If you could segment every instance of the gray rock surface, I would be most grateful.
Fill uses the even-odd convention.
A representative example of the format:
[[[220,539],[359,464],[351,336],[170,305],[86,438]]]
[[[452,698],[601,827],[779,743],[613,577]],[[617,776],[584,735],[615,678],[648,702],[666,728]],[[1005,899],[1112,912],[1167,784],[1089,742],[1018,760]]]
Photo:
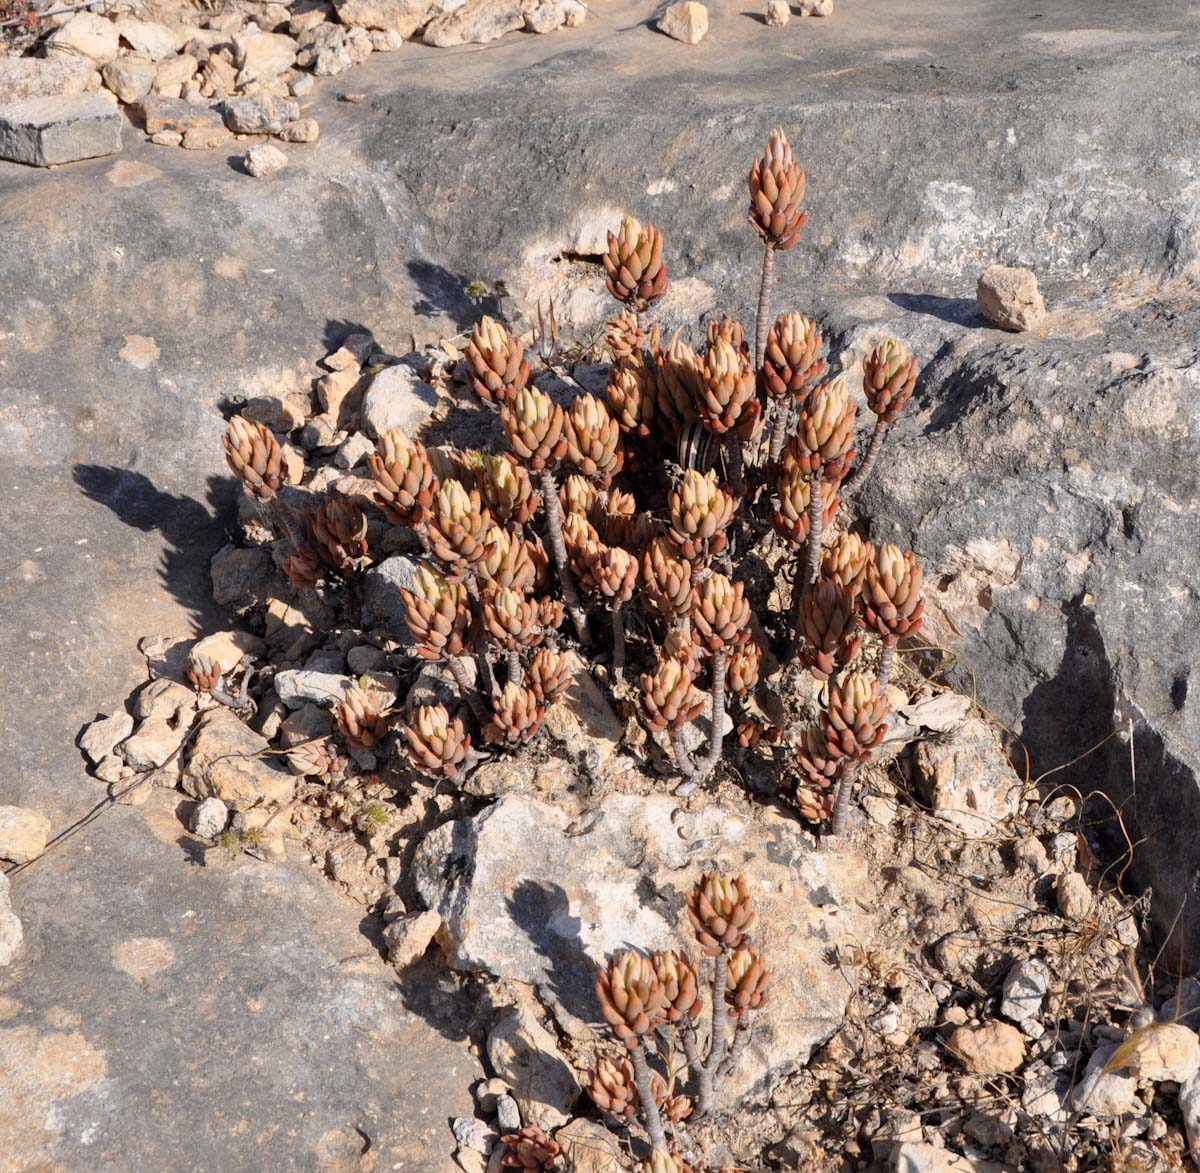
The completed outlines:
[[[84,92],[95,75],[95,65],[82,59],[50,59],[12,56],[0,58],[0,106],[32,98]]]
[[[438,403],[434,389],[405,364],[401,363],[381,369],[373,378],[365,394],[362,406],[362,419],[367,436],[376,436],[389,429],[398,428],[416,437]]]
[[[1001,1014],[1013,1022],[1022,1024],[1040,1014],[1043,1001],[1049,989],[1049,970],[1044,961],[1037,958],[1026,958],[1014,964],[1005,976],[1002,993]]]
[[[792,820],[768,815],[753,823],[735,811],[711,805],[696,814],[686,813],[674,799],[611,795],[575,821],[559,808],[522,796],[505,796],[473,818],[442,824],[423,841],[413,863],[413,877],[423,900],[444,918],[439,940],[453,968],[488,972],[535,986],[563,1028],[582,1037],[599,1017],[594,996],[595,967],[614,951],[629,946],[651,949],[681,946],[696,952],[683,906],[683,893],[707,867],[753,874],[760,921],[776,939],[788,941],[788,964],[774,971],[771,997],[731,1086],[740,1094],[761,1094],[771,1082],[795,1070],[840,1022],[849,990],[824,959],[834,943],[868,930],[864,909],[870,906],[850,857],[817,852]]]
[[[405,620],[403,604],[399,592],[400,586],[410,586],[415,563],[406,556],[396,555],[370,568],[363,576],[362,617],[364,629],[376,629],[403,642],[411,641]]]
[[[11,899],[11,883],[6,873],[0,869],[0,968],[10,965],[21,948],[23,940],[23,930],[21,922],[12,908]]]
[[[281,701],[291,709],[298,709],[310,703],[330,707],[342,698],[346,689],[355,682],[349,677],[338,673],[302,670],[286,670],[275,674],[274,687]]]
[[[559,1052],[554,1035],[542,1025],[529,1004],[513,1005],[501,1013],[488,1036],[487,1051],[490,1066],[512,1090],[523,1119],[548,1132],[567,1122],[571,1108],[581,1092],[580,1083],[570,1065]]]
[[[188,826],[193,833],[205,839],[214,839],[225,830],[229,817],[228,807],[219,799],[210,797],[197,804],[189,817]]]
[[[45,167],[113,154],[121,148],[121,116],[113,103],[102,94],[63,93],[44,97],[31,98],[0,107],[0,158],[39,167]]]

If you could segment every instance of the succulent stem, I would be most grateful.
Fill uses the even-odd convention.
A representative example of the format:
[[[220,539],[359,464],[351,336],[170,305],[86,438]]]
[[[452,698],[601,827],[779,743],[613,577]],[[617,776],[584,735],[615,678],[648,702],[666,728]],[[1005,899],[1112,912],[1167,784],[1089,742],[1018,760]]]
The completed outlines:
[[[522,684],[523,673],[518,650],[514,648],[507,651],[507,678],[509,683]]]
[[[726,721],[725,702],[725,682],[728,653],[726,647],[722,647],[713,654],[712,669],[712,693],[710,742],[708,752],[699,770],[700,777],[706,777],[715,766],[721,755]]]
[[[896,643],[894,638],[885,638],[878,669],[878,684],[880,695],[882,695],[887,686],[894,667],[896,651]]]
[[[683,740],[683,724],[676,724],[670,728],[670,742],[677,767],[693,788],[696,780],[696,773]]]
[[[482,600],[477,577],[470,573],[466,578],[467,593],[471,603],[474,627],[477,633],[475,657],[480,685],[480,689],[485,696],[493,696],[496,692],[495,679],[488,651],[488,643],[485,625],[483,619]]]
[[[466,670],[463,658],[451,656],[448,660],[449,667],[463,698],[467,702],[476,718],[483,724],[487,724],[491,719],[491,715],[478,690],[472,683]]]
[[[665,1153],[668,1151],[662,1119],[653,1093],[650,1070],[646,1058],[644,1045],[639,1040],[636,1045],[629,1053],[634,1072],[635,1085],[637,1089],[652,1147]]]
[[[858,769],[857,764],[849,762],[843,772],[839,784],[831,826],[831,834],[835,837],[839,837],[844,834],[848,819],[850,804],[856,780]]]
[[[717,1073],[717,1080],[719,1084],[735,1069],[748,1043],[751,1031],[750,1016],[744,1013],[739,1016],[732,1046]]]
[[[541,472],[542,495],[547,517],[547,527],[552,551],[558,571],[565,605],[581,645],[590,646],[585,614],[582,608],[572,573],[567,558],[562,531],[562,520],[556,483],[552,471],[548,467]]]
[[[754,364],[756,369],[761,368],[769,328],[768,324],[770,297],[774,279],[775,250],[765,244],[756,321],[755,342],[755,355]]]
[[[730,433],[727,438],[725,446],[726,450],[730,483],[730,487],[740,507],[744,493],[743,474],[743,446],[741,438],[734,433]]]
[[[847,497],[862,486],[874,466],[884,438],[888,425],[883,416],[877,416],[875,426],[865,454],[859,465],[845,483],[843,495]]]
[[[775,403],[768,458],[770,467],[774,468],[780,460],[789,437],[789,433],[792,416],[792,403],[788,398]]]
[[[618,685],[622,684],[626,657],[626,640],[624,606],[624,601],[619,598],[614,601],[611,614],[611,621],[613,640],[613,653],[612,676],[614,683]]]
[[[728,954],[722,949],[714,960],[714,973],[712,987],[712,1025],[707,1059],[698,1072],[698,1089],[697,1118],[703,1118],[712,1114],[714,1106],[716,1073],[724,1060],[726,1047],[726,1019],[725,994],[728,970]]]
[[[810,482],[809,522],[808,541],[806,547],[803,580],[803,593],[808,593],[817,579],[820,563],[822,540],[824,498],[821,479],[817,477]]]

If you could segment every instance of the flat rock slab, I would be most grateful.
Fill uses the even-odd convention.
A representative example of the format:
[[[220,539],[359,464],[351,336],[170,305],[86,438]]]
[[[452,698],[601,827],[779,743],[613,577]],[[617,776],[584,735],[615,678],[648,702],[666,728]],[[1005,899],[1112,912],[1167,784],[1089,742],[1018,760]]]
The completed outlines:
[[[29,99],[0,108],[0,158],[35,166],[44,167],[103,156],[119,152],[121,145],[121,116],[113,104],[102,94],[56,94]]]

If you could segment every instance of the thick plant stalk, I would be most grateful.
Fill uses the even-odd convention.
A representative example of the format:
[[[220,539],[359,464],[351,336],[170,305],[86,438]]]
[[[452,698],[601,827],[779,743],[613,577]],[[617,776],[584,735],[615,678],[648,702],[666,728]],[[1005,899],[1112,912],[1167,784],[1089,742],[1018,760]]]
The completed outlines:
[[[466,671],[462,658],[452,656],[448,660],[450,670],[463,696],[475,716],[481,723],[486,724],[491,721],[491,715],[478,690],[472,683]]]
[[[883,694],[889,682],[894,666],[896,651],[896,644],[894,639],[889,638],[884,640],[878,671],[878,687],[881,696]]]
[[[792,415],[792,402],[786,399],[778,401],[774,404],[774,413],[768,457],[770,467],[774,468],[779,463],[788,440],[788,436]]]
[[[769,327],[769,315],[770,297],[774,279],[775,250],[765,245],[756,321],[755,342],[755,369],[761,368]]]
[[[867,478],[875,463],[883,442],[888,425],[883,416],[878,416],[863,460],[844,484],[844,495],[847,496],[860,488]]]
[[[521,684],[523,679],[523,673],[518,650],[514,648],[507,651],[507,668],[508,674],[507,678],[509,683]]]
[[[485,625],[483,619],[481,594],[476,576],[472,574],[466,577],[467,590],[471,605],[474,625],[477,632],[475,657],[481,692],[487,696],[494,696],[497,691],[490,658]]]
[[[613,640],[613,653],[612,676],[615,684],[620,685],[623,681],[626,653],[626,638],[624,608],[624,601],[618,597],[614,602],[611,614],[611,621]]]
[[[683,727],[681,723],[671,727],[670,734],[670,740],[677,767],[684,776],[690,788],[694,788],[697,778],[696,772],[683,741]]]
[[[839,837],[845,833],[852,796],[858,772],[858,766],[852,763],[847,765],[840,780],[831,825],[831,834],[835,837]]]
[[[590,646],[585,614],[582,608],[573,576],[567,558],[562,531],[562,520],[556,483],[552,473],[548,468],[541,471],[542,494],[547,516],[548,533],[553,554],[558,571],[565,605],[581,645]]]
[[[748,1043],[751,1031],[750,1020],[748,1014],[742,1014],[738,1020],[733,1043],[726,1057],[722,1063],[717,1073],[717,1080],[718,1084],[726,1078],[736,1067]]]
[[[816,478],[811,481],[809,509],[809,530],[804,569],[804,584],[803,593],[807,594],[817,579],[820,564],[823,530],[823,519],[824,497],[820,478]]]
[[[665,1153],[668,1151],[664,1128],[661,1117],[653,1092],[649,1067],[646,1058],[644,1045],[639,1041],[629,1054],[634,1071],[635,1085],[637,1089],[652,1147]]]
[[[698,1073],[698,1092],[697,1117],[702,1118],[711,1115],[714,1110],[716,1074],[725,1057],[726,1041],[726,1017],[725,996],[728,968],[728,954],[723,950],[715,957],[712,993],[712,1027],[707,1059]]]
[[[712,697],[710,742],[708,752],[700,767],[700,776],[705,777],[712,771],[721,756],[726,721],[725,704],[725,682],[728,653],[726,647],[722,647],[713,654],[712,671]]]

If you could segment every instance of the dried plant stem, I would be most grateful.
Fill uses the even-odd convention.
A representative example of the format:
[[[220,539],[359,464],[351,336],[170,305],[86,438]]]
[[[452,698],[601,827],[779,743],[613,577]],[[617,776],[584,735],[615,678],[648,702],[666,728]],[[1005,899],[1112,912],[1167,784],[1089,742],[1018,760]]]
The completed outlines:
[[[831,825],[831,834],[836,837],[843,835],[847,824],[851,800],[858,772],[858,767],[856,763],[849,763],[843,771],[839,783]]]
[[[619,685],[623,683],[626,652],[626,638],[624,609],[625,601],[619,598],[614,600],[611,615],[611,620],[613,643],[612,677],[615,684]]]
[[[565,605],[581,645],[590,646],[585,613],[581,605],[572,573],[567,558],[562,529],[562,520],[556,483],[552,472],[548,468],[541,471],[541,484],[543,501],[547,517],[547,527],[552,551],[558,571]]]
[[[783,399],[775,402],[773,420],[768,457],[770,467],[774,468],[782,458],[783,452],[788,440],[792,414],[792,403],[790,399]]]
[[[448,659],[449,668],[462,695],[470,707],[474,715],[481,723],[486,724],[491,721],[491,715],[478,690],[472,683],[467,672],[462,657],[452,657]]]
[[[670,741],[676,764],[678,768],[688,782],[694,786],[697,779],[696,773],[683,740],[683,724],[676,724],[670,728]]]
[[[644,1115],[648,1134],[653,1148],[667,1153],[667,1143],[661,1116],[653,1094],[650,1070],[646,1058],[644,1045],[639,1041],[629,1054],[634,1071],[635,1083]]]
[[[865,454],[859,465],[845,483],[843,494],[847,498],[851,493],[859,489],[866,480],[875,463],[882,445],[888,425],[882,416],[878,416]]]
[[[743,446],[741,438],[731,431],[727,436],[725,446],[730,486],[739,506],[744,495],[743,465],[744,467]]]
[[[770,297],[774,280],[775,250],[765,245],[757,311],[755,337],[755,356],[754,361],[756,369],[761,367],[769,328],[768,321],[769,315]]]
[[[896,642],[894,637],[887,637],[884,641],[878,669],[877,681],[880,694],[884,692],[889,682],[894,667],[896,652]]]
[[[474,627],[477,633],[475,658],[481,690],[485,696],[494,696],[497,691],[490,658],[485,624],[483,620],[482,599],[477,577],[472,573],[466,576],[466,584],[472,610]]]
[[[706,777],[715,766],[720,757],[722,751],[726,719],[725,704],[725,682],[728,653],[726,648],[723,646],[714,653],[712,665],[711,724],[710,740],[708,752],[698,771],[701,778]]]
[[[746,1012],[739,1016],[732,1046],[717,1072],[717,1080],[718,1084],[726,1078],[736,1067],[748,1043],[751,1031],[750,1017]]]
[[[712,1114],[714,1107],[716,1074],[725,1057],[726,1043],[726,1019],[725,994],[728,970],[728,955],[723,949],[714,960],[714,973],[712,987],[712,1022],[710,1040],[707,1058],[697,1074],[698,1082],[697,1118],[702,1118]]]
[[[521,684],[523,677],[523,672],[518,649],[513,648],[507,652],[507,678],[509,683]]]

